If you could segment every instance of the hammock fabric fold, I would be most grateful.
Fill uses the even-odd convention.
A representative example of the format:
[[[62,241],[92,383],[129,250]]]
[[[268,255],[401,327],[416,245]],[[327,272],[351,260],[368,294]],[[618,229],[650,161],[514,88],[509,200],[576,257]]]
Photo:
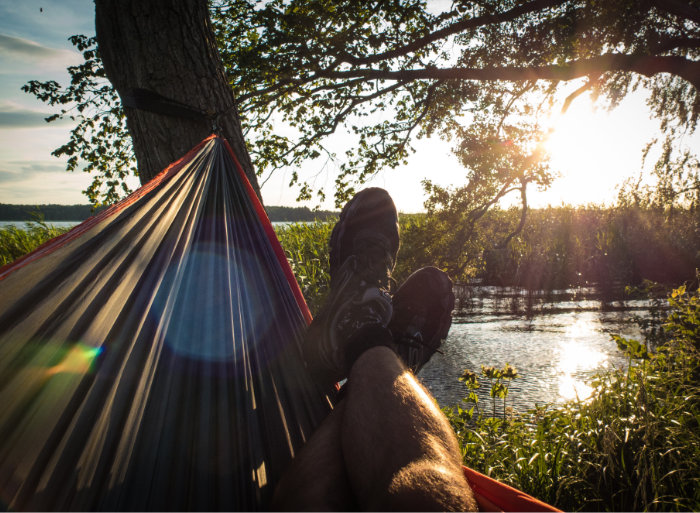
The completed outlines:
[[[301,358],[300,344],[311,315],[271,225],[228,143],[212,135],[126,199],[0,270],[0,508],[31,510],[252,510],[264,509],[283,470],[331,409],[332,400],[312,383]],[[557,511],[525,494],[464,468],[484,510]]]
[[[329,402],[310,381],[300,357],[300,339],[311,317],[273,229],[227,143],[213,135],[128,198],[0,271],[0,502],[11,509],[50,510],[250,510],[263,508],[280,473],[330,409]]]

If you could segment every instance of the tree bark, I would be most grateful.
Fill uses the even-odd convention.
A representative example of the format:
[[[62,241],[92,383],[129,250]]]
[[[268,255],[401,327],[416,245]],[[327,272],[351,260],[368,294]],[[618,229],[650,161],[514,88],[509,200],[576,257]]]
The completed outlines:
[[[99,50],[107,77],[121,95],[133,88],[147,89],[166,97],[206,112],[226,113],[218,120],[221,134],[229,141],[256,193],[260,197],[259,187],[243,137],[233,93],[226,77],[212,28],[206,0],[96,0],[96,30]],[[125,107],[128,127],[132,137],[141,183],[145,183],[169,164],[178,159],[213,131],[212,123],[208,121],[168,116]]]

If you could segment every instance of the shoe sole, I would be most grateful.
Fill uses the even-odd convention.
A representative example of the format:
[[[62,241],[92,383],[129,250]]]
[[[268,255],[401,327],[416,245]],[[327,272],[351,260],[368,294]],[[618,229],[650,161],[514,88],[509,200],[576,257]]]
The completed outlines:
[[[350,269],[344,268],[340,270],[342,282],[337,284],[337,288],[329,295],[326,303],[307,330],[303,344],[305,359],[315,381],[323,387],[328,387],[346,376],[347,369],[342,368],[344,361],[339,361],[336,351],[342,350],[342,341],[336,338],[335,328],[340,320],[350,308],[357,309],[374,303],[376,312],[380,312],[381,318],[377,324],[386,327],[392,319],[393,310],[389,295],[374,287],[369,287],[358,296],[351,298],[348,290],[352,291],[353,287]],[[352,268],[354,264],[349,258],[343,265]]]
[[[434,267],[427,267],[414,272],[404,283],[394,296],[394,310],[398,311],[402,309],[401,289],[406,285],[414,289],[422,289],[435,288],[435,294],[440,302],[439,306],[441,313],[436,327],[430,340],[425,340],[424,345],[434,352],[438,350],[442,341],[447,337],[452,321],[452,313],[455,303],[455,297],[452,288],[452,280],[442,271]],[[408,291],[403,294],[412,294],[412,291]]]
[[[348,224],[348,219],[354,217],[361,208],[371,213],[377,211],[379,207],[389,204],[393,207],[394,213],[396,212],[395,206],[388,192],[380,188],[368,188],[359,192],[345,206],[340,213],[339,220],[336,224],[331,234],[329,245],[330,253],[329,257],[331,270],[337,269],[343,264],[342,253],[343,248],[339,245],[346,233],[346,228]],[[398,249],[399,243],[398,225],[397,224],[396,241],[389,240],[383,235],[373,231],[371,236],[383,238],[390,246]],[[395,213],[395,217],[398,224],[398,217]],[[358,232],[355,236],[363,234]]]

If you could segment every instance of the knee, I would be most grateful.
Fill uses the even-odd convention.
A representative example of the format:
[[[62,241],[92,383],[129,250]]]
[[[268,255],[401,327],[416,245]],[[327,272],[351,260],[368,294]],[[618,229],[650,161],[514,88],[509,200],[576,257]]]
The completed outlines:
[[[414,462],[403,468],[393,476],[386,490],[378,494],[370,506],[369,510],[400,511],[477,511],[478,507],[468,484],[461,472],[430,462]]]

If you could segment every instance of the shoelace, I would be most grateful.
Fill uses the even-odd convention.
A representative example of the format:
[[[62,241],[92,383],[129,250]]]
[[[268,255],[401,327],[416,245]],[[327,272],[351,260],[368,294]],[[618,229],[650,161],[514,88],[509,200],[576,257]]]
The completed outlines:
[[[338,332],[343,334],[344,336],[364,326],[376,324],[382,324],[383,315],[376,307],[376,303],[370,303],[359,305],[343,318],[339,320],[337,327]]]

